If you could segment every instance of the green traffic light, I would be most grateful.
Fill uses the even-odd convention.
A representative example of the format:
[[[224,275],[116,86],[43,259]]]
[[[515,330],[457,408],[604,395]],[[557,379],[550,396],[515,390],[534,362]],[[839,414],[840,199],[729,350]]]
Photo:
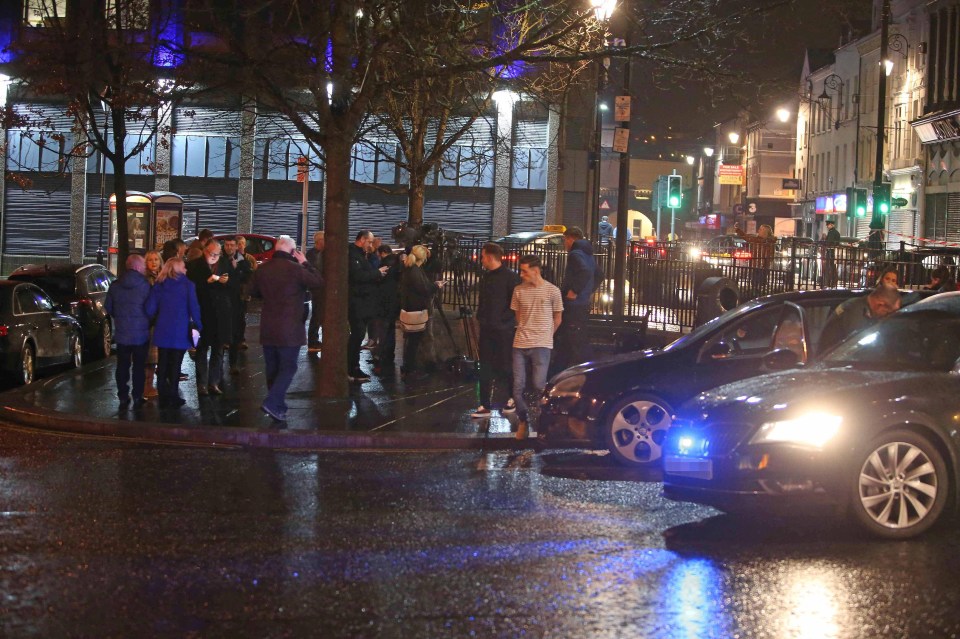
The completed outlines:
[[[675,196],[671,196],[669,199],[669,203],[670,207],[675,208],[679,207],[680,203],[679,198]]]
[[[862,218],[865,217],[866,212],[866,208],[863,206],[858,206],[856,209],[856,214],[858,218]]]
[[[881,202],[879,206],[879,211],[883,214],[887,214],[889,211],[889,205],[885,202]]]

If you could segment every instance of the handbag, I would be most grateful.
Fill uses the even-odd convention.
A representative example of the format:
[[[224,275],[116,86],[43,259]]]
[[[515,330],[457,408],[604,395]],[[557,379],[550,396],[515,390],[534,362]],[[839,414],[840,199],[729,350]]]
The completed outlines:
[[[429,319],[429,314],[427,310],[411,311],[401,310],[399,317],[403,331],[406,333],[423,332],[426,328],[427,323]]]

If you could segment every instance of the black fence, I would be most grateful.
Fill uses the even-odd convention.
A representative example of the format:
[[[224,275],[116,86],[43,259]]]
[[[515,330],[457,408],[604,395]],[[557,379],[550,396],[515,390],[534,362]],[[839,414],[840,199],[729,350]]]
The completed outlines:
[[[955,258],[960,258],[959,249],[918,247],[902,244],[899,250],[893,251],[862,246],[809,241],[802,238],[784,238],[775,244],[760,246],[751,244],[749,248],[731,253],[709,253],[704,245],[692,243],[658,243],[632,242],[629,247],[624,276],[624,318],[628,321],[647,321],[650,326],[668,331],[685,331],[739,303],[765,295],[791,290],[810,290],[826,288],[865,288],[875,285],[878,275],[887,268],[894,269],[901,288],[920,288],[927,284],[932,270],[945,263],[956,277]],[[442,251],[443,276],[450,282],[443,290],[443,303],[460,308],[475,309],[478,301],[478,284],[481,273],[480,251],[485,239],[461,239],[446,245]],[[521,254],[535,254],[541,259],[543,276],[550,282],[559,285],[566,267],[567,253],[562,246],[539,244],[504,244],[504,265],[517,270]],[[597,319],[613,318],[614,284],[613,247],[594,245],[595,258],[605,276],[592,301],[592,316]]]

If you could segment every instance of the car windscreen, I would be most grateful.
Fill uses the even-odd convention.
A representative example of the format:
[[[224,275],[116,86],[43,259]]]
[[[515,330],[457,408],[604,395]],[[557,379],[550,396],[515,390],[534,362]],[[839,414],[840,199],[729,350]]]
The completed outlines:
[[[960,355],[960,318],[937,313],[925,314],[918,313],[884,320],[850,338],[830,352],[824,364],[828,367],[850,367],[866,370],[888,370],[922,372],[946,372],[952,370]]]
[[[731,321],[736,320],[761,305],[761,304],[755,301],[751,301],[728,311],[696,328],[691,332],[681,337],[664,347],[664,351],[674,350],[678,348],[682,348],[688,344],[699,341],[701,337],[705,336],[711,333],[719,327]]]

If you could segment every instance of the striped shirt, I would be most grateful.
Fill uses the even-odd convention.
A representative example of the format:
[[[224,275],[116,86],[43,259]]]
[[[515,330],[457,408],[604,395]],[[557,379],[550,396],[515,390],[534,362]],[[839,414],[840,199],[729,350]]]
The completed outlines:
[[[513,348],[553,348],[554,314],[563,312],[563,302],[559,288],[544,280],[539,286],[524,282],[514,289],[510,308],[517,313],[518,323],[513,344]]]

